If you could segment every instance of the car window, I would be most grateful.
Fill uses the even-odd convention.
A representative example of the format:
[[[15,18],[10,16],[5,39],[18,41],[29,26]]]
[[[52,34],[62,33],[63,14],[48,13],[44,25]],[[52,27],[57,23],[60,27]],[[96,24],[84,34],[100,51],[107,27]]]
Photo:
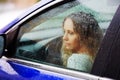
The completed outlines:
[[[61,67],[71,69],[77,70],[85,72],[90,72],[93,62],[94,64],[95,55],[97,55],[97,52],[102,39],[111,21],[118,6],[116,2],[116,4],[112,4],[112,2],[108,2],[107,0],[103,0],[100,2],[97,2],[97,0],[75,0],[71,1],[67,1],[63,3],[55,5],[47,9],[40,12],[22,24],[20,26],[20,30],[18,35],[17,48],[16,52],[15,57],[32,61],[45,64]],[[111,5],[109,4],[107,3],[111,3]]]

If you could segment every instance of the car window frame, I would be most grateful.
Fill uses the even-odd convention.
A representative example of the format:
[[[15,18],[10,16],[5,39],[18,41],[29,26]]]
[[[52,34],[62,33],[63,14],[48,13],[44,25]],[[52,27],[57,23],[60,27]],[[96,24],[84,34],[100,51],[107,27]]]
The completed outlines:
[[[19,38],[18,34],[20,27],[20,25],[27,21],[28,20],[33,16],[37,14],[42,11],[43,11],[53,5],[60,2],[60,3],[65,2],[61,0],[55,1],[53,1],[49,0],[51,1],[47,3],[39,7],[38,8],[39,4],[40,4],[42,3],[38,3],[32,7],[25,11],[25,13],[24,13],[19,16],[17,17],[19,18],[17,18],[7,25],[5,28],[1,29],[1,31],[3,31],[6,35],[6,44],[7,48],[6,46],[6,51],[4,55],[8,57],[13,57],[13,56],[15,53],[14,54],[16,46],[15,47],[16,43],[16,40],[18,36]],[[25,16],[22,15],[26,14],[25,15]],[[12,44],[13,45],[10,44],[11,42]],[[26,13],[27,12],[29,13]],[[13,47],[15,48],[12,48]],[[12,54],[9,54],[10,53]]]

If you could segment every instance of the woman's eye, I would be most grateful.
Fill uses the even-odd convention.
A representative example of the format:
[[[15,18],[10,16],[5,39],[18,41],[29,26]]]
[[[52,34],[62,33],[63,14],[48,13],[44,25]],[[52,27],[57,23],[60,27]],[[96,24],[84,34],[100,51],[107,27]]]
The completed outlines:
[[[71,32],[67,32],[71,35],[75,34],[72,32]]]

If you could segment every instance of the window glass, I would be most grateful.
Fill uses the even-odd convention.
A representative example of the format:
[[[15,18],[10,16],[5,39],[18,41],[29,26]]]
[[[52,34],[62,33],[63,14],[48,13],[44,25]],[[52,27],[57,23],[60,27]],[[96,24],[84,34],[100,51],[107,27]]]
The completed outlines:
[[[4,37],[0,35],[0,57],[2,53],[3,53],[5,44],[4,43]]]
[[[31,18],[21,25],[19,26],[21,27],[19,32],[18,39],[17,48],[15,56],[18,58],[20,58],[28,60],[47,64],[61,67],[66,68],[83,71],[86,72],[90,72],[95,56],[96,55],[99,48],[100,43],[105,33],[105,32],[109,25],[111,21],[118,6],[117,1],[113,1],[116,3],[112,4],[112,0],[111,1],[107,0],[101,0],[100,2],[97,0],[75,0],[73,1],[68,1],[65,3],[55,5],[39,13]]]

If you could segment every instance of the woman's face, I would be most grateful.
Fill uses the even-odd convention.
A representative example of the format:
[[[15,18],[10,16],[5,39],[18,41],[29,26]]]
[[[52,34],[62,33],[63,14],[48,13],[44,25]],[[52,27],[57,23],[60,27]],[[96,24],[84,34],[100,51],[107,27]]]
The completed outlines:
[[[73,30],[74,25],[71,19],[69,18],[68,17],[65,21],[63,26],[64,32],[63,40],[65,48],[72,51],[73,52],[78,52],[76,51],[80,49],[80,44],[79,40],[78,35],[74,30],[74,28]]]

